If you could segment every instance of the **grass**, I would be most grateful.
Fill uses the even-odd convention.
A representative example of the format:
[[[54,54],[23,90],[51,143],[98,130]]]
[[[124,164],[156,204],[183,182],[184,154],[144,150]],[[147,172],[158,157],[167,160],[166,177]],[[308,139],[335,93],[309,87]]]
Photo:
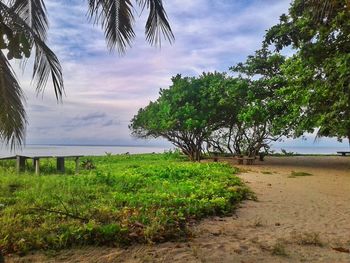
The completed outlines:
[[[66,162],[66,174],[55,174],[55,160],[42,160],[41,176],[34,175],[32,166],[28,164],[29,172],[22,174],[16,174],[13,161],[5,161],[0,168],[0,252],[5,254],[12,253],[23,254],[34,249],[55,250],[84,245],[109,245],[113,246],[126,245],[136,242],[154,242],[186,237],[189,223],[210,215],[223,215],[231,213],[240,201],[248,197],[252,194],[235,174],[236,170],[226,164],[218,163],[190,163],[178,154],[165,154],[129,155],[109,155],[89,158],[97,169],[82,170],[79,175],[74,175],[74,160]]]
[[[276,256],[287,257],[288,257],[288,253],[284,244],[281,240],[278,240],[274,245],[271,250],[271,254]]]
[[[303,172],[299,171],[301,172],[292,171],[290,176],[288,177],[291,178],[299,177],[308,176],[312,176],[312,174],[305,172]]]
[[[312,246],[316,246],[323,247],[324,245],[320,237],[320,234],[315,232],[304,232],[306,233],[296,234],[298,233],[293,233],[293,237],[296,241],[297,244],[301,245]]]

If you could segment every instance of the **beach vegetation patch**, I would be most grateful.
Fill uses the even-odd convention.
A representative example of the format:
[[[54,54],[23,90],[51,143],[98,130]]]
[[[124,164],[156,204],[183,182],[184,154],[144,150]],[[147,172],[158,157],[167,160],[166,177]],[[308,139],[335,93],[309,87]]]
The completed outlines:
[[[278,240],[274,245],[271,250],[272,255],[286,257],[290,256],[289,255],[286,249],[285,244],[281,241],[283,240]]]
[[[297,244],[301,245],[312,246],[316,246],[323,247],[324,245],[323,241],[322,241],[319,233],[313,232],[307,232],[303,233],[293,233],[293,237],[296,241]]]
[[[192,163],[177,152],[167,154],[117,155],[85,158],[93,162],[97,169],[89,170],[81,170],[78,175],[74,175],[74,160],[66,160],[66,175],[50,173],[52,159],[43,164],[41,176],[34,175],[34,171],[18,174],[5,166],[0,168],[0,250],[3,254],[14,253],[24,253],[34,250],[56,250],[85,245],[99,245],[120,246],[135,243],[159,242],[171,239],[185,238],[190,234],[189,225],[204,217],[212,215],[224,215],[232,213],[240,201],[250,197],[250,191],[235,174],[235,170],[227,164],[219,163]]]
[[[292,171],[290,176],[288,177],[291,178],[299,177],[308,176],[312,176],[313,174],[305,172],[299,171]]]

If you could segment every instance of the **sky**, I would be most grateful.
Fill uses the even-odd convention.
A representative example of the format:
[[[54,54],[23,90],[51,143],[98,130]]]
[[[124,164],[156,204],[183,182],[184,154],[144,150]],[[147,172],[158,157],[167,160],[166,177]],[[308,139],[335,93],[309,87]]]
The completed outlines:
[[[144,34],[145,14],[136,14],[135,30],[137,35],[131,47],[124,56],[108,51],[102,29],[98,26],[93,26],[87,19],[87,1],[79,0],[46,0],[50,24],[49,37],[49,45],[59,58],[63,68],[65,91],[63,103],[56,103],[52,85],[48,84],[43,94],[36,94],[35,89],[31,84],[31,70],[29,66],[23,75],[18,69],[17,74],[26,95],[26,106],[29,124],[27,128],[26,144],[75,144],[118,145],[166,145],[165,141],[159,140],[146,141],[132,138],[127,125],[139,109],[158,97],[159,89],[169,87],[171,77],[179,73],[186,76],[195,76],[207,71],[227,71],[230,66],[242,61],[260,47],[265,32],[268,28],[277,23],[280,15],[288,10],[290,0],[163,0],[176,40],[172,45],[163,40],[162,48],[150,46],[146,41]],[[303,140],[286,140],[287,144],[306,144]],[[329,145],[336,145],[335,140],[326,139],[320,144]],[[312,138],[308,143],[314,142]]]

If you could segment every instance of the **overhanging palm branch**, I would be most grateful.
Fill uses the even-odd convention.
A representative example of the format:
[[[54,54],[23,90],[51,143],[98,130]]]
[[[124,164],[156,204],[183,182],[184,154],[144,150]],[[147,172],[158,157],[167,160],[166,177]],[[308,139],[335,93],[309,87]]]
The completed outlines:
[[[134,17],[133,12],[135,7],[130,0],[88,0],[89,4],[89,11],[88,13],[91,21],[95,24],[101,24],[105,31],[105,35],[109,49],[112,50],[116,47],[120,53],[124,53],[127,47],[131,46],[131,44],[135,36],[135,33],[133,29],[134,21]],[[175,39],[171,29],[166,12],[163,6],[162,0],[135,0],[136,4],[143,10],[147,9],[149,13],[145,28],[146,39],[150,44],[155,45],[161,44],[162,36],[171,43]]]
[[[48,26],[47,14],[44,0],[0,0],[0,48],[9,51],[1,54],[1,76],[0,99],[8,103],[1,103],[0,132],[0,140],[13,147],[23,142],[26,121],[26,117],[22,102],[24,101],[23,93],[15,77],[8,61],[14,58],[24,60],[29,57],[35,50],[34,59],[33,78],[37,92],[43,92],[50,77],[52,81],[57,100],[61,100],[64,90],[62,69],[58,59],[45,43]],[[134,27],[134,6],[131,0],[87,0],[90,19],[96,24],[100,24],[104,30],[108,48],[112,50],[117,49],[120,53],[124,53],[135,37]],[[143,10],[147,9],[149,13],[145,28],[146,39],[153,45],[160,44],[162,36],[171,42],[175,39],[170,27],[166,13],[163,6],[162,0],[133,0]]]
[[[8,61],[2,51],[0,51],[0,140],[4,141],[7,145],[8,144],[12,149],[16,144],[24,142],[24,134],[26,122],[26,116],[24,107],[22,102],[23,100],[23,95],[22,90],[19,85]]]
[[[110,50],[113,50],[117,45],[117,48],[120,53],[124,53],[127,46],[131,46],[131,42],[135,36],[134,32],[133,27],[134,18],[132,10],[133,7],[130,0],[99,0],[95,1],[91,0],[89,2],[90,11],[89,9],[90,18],[94,21],[95,24],[101,23],[103,28],[105,29],[105,36],[107,41],[107,45]]]
[[[35,81],[36,88],[38,92],[43,91],[50,76],[51,76],[57,100],[61,100],[64,88],[63,81],[62,71],[60,63],[56,56],[45,43],[43,38],[46,34],[46,27],[38,27],[35,29],[31,26],[27,24],[26,20],[28,21],[27,17],[20,17],[15,8],[11,8],[0,2],[0,13],[3,19],[10,28],[12,32],[12,36],[5,33],[6,37],[10,39],[9,44],[12,39],[19,35],[20,39],[19,43],[13,47],[9,47],[9,52],[20,53],[18,58],[22,59],[26,56],[30,55],[30,51],[35,47],[35,55],[33,73],[33,78]],[[40,20],[40,17],[45,20],[45,15],[31,19],[33,21]],[[32,22],[32,24],[46,24],[43,22]],[[41,2],[41,0],[31,0],[31,2]],[[43,30],[39,34],[35,33],[39,30]],[[29,14],[28,16],[33,16],[33,14]],[[25,53],[29,50],[29,54]],[[37,13],[41,14],[43,13],[39,12]]]
[[[39,39],[45,40],[46,38],[48,26],[48,21],[46,13],[46,9],[45,4],[43,0],[12,0],[12,4],[11,9],[21,18],[22,18],[25,23],[41,38]]]
[[[169,24],[167,15],[165,11],[161,0],[137,0],[141,6],[143,10],[145,8],[149,9],[149,15],[146,23],[145,30],[147,40],[152,44],[161,44],[161,39],[162,35],[171,42],[174,40],[174,36],[171,30],[170,24]]]
[[[8,49],[7,58],[1,53],[2,80],[0,89],[2,98],[1,107],[0,139],[12,148],[23,143],[25,131],[26,117],[22,102],[24,100],[22,91],[13,73],[8,60],[15,58],[22,60],[29,56],[34,46],[35,48],[35,54],[33,76],[38,93],[43,91],[47,83],[49,77],[51,76],[57,99],[61,99],[63,91],[63,80],[61,66],[56,56],[47,46],[44,41],[46,37],[47,23],[44,6],[42,0],[31,0],[27,1],[19,0],[13,2],[13,6],[8,6],[0,1],[0,11],[1,19],[0,21],[1,35],[3,39],[2,48]]]

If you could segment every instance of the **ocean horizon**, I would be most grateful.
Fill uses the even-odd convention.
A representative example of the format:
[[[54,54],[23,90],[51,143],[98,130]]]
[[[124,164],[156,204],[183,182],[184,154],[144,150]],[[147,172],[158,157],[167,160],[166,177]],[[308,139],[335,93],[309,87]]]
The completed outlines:
[[[16,155],[41,156],[77,155],[94,156],[106,155],[106,153],[117,154],[123,154],[127,153],[131,154],[152,153],[162,153],[176,148],[169,146],[157,146],[147,145],[149,146],[141,145],[142,146],[134,145],[90,145],[68,144],[28,144],[21,148],[12,151],[3,147],[0,148],[0,157],[4,157]],[[287,146],[277,145],[270,148],[276,153],[281,153],[282,149],[286,150],[288,152],[292,152],[296,154],[335,154],[339,151],[350,151],[348,146],[297,146]]]
[[[61,145],[47,144],[43,145],[37,144],[28,144],[21,149],[17,149],[13,151],[3,148],[5,147],[0,148],[0,157],[13,156],[13,155],[44,156],[74,155],[97,156],[106,155],[106,153],[117,154],[123,154],[128,153],[132,154],[151,153],[161,153],[168,149],[164,147],[150,146],[137,146],[131,145],[127,146],[103,145]]]

